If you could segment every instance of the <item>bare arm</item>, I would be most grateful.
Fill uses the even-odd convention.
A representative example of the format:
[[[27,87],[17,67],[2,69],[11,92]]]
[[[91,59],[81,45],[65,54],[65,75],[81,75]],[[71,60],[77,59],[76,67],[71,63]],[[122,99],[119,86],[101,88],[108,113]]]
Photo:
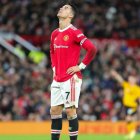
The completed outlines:
[[[122,76],[114,70],[111,70],[111,76],[115,79],[121,84],[125,81],[124,80]]]

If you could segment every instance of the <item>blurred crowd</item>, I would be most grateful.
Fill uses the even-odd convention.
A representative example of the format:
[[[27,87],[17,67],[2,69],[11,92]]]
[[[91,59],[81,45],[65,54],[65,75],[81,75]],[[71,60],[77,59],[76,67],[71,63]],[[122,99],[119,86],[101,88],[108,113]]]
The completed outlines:
[[[78,8],[79,13],[76,17],[74,21],[74,25],[83,30],[85,34],[89,37],[98,37],[129,38],[140,38],[140,4],[139,0],[73,0],[76,4]],[[67,0],[0,0],[0,32],[13,32],[21,35],[25,34],[34,35],[50,35],[51,31],[58,25],[58,21],[56,17],[56,14],[63,1]]]
[[[84,120],[113,120],[111,121],[123,120],[125,117],[125,113],[124,108],[122,102],[123,95],[123,91],[122,86],[118,83],[113,78],[110,74],[110,72],[113,68],[115,70],[127,81],[129,75],[133,75],[137,77],[137,84],[140,85],[140,62],[139,64],[140,58],[140,49],[136,48],[128,48],[127,46],[121,45],[119,47],[115,47],[113,42],[112,44],[109,44],[104,47],[99,48],[98,53],[92,64],[88,67],[88,69],[83,72],[85,76],[84,78],[80,103],[79,116]]]
[[[42,50],[46,55],[43,63],[38,64],[33,62],[30,58],[26,57],[22,60],[21,60],[0,46],[0,120],[4,121],[13,120],[32,120],[41,121],[50,119],[50,115],[49,111],[50,107],[50,87],[52,80],[52,72],[49,54],[49,44],[48,42],[42,45]],[[137,76],[138,80],[138,84],[140,84],[140,50],[136,48],[129,48],[123,44],[117,47],[110,43],[103,47],[98,47],[98,52],[96,57],[93,62],[89,65],[87,69],[83,71],[83,82],[79,104],[78,115],[79,119],[84,120],[110,120],[115,121],[124,119],[125,115],[123,109],[122,100],[123,92],[121,87],[110,75],[110,70],[113,69],[117,70],[127,81],[128,74],[133,74]],[[140,38],[140,2],[136,0],[76,0],[79,10],[79,15],[75,17],[74,25],[83,30],[86,35],[91,38],[98,38],[103,37],[110,38],[129,38],[134,39]],[[0,0],[0,33],[9,32],[16,33],[20,35],[25,35],[50,36],[50,32],[58,26],[58,21],[56,17],[56,13],[61,4],[59,0]],[[83,50],[81,53],[81,58],[85,55]],[[23,50],[26,56],[28,54],[27,50]],[[63,117],[66,117],[65,112]]]
[[[20,59],[15,56],[4,49],[0,48],[0,66],[0,120],[4,121],[13,120],[34,120],[38,121],[50,119],[50,115],[49,111],[50,107],[50,87],[52,80],[52,71],[50,63],[49,50],[49,45],[46,45],[45,49],[43,50],[46,55],[45,63],[39,64],[34,63],[28,58],[20,61]],[[110,70],[113,69],[117,70],[126,80],[129,74],[137,75],[138,80],[138,84],[140,84],[140,62],[140,51],[136,48],[128,48],[123,45],[119,47],[116,47],[111,44],[109,44],[104,47],[98,48],[98,52],[96,57],[92,63],[83,72],[84,75],[79,105],[78,114],[80,120],[110,120],[115,121],[124,119],[125,115],[123,109],[122,100],[123,92],[121,87],[110,75]],[[85,52],[83,50],[80,57],[82,58]],[[64,112],[64,119],[66,116]]]

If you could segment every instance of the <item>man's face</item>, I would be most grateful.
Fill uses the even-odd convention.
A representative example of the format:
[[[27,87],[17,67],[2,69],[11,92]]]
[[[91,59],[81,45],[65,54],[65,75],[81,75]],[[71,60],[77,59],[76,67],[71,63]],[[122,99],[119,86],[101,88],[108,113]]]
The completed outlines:
[[[129,75],[128,80],[131,85],[135,85],[137,83],[137,79],[133,76],[130,76]]]
[[[57,17],[60,18],[73,18],[73,16],[72,7],[69,5],[65,5],[61,7],[58,12]]]

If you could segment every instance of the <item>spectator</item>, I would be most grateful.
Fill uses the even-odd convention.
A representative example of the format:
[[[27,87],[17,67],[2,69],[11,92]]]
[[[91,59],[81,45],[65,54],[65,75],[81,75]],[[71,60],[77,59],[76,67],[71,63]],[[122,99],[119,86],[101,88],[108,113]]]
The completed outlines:
[[[76,17],[74,24],[79,28],[85,31],[85,34],[89,37],[105,37],[110,38],[108,37],[119,38],[140,38],[140,29],[139,27],[140,23],[140,19],[139,0],[129,0],[126,2],[125,0],[119,1],[121,0],[110,1],[112,0],[93,0],[95,1],[87,0],[81,0],[76,3],[80,9],[81,16]],[[22,1],[16,0],[13,1],[9,0],[1,0],[0,9],[1,16],[0,19],[0,32],[11,32],[16,33],[22,35],[26,34],[31,35],[50,35],[51,31],[55,28],[58,22],[54,17],[58,7],[59,7],[60,3],[59,1],[43,0],[38,1],[36,0],[31,0],[33,1],[27,0]]]
[[[26,60],[26,56],[24,56],[24,61],[21,61],[10,53],[0,47],[0,72],[0,120],[4,121],[13,120],[35,120],[40,121],[49,119],[50,97],[50,88],[52,71],[50,66],[49,55],[49,46],[47,42],[46,44],[41,44],[43,49],[41,50],[47,55],[41,66],[35,64],[30,60]],[[109,70],[112,68],[119,71],[124,78],[131,73],[137,75],[140,84],[139,68],[140,66],[139,59],[140,61],[140,50],[135,48],[131,49],[123,45],[115,48],[112,44],[108,44],[104,47],[100,47],[96,58],[84,72],[84,77],[79,106],[79,119],[84,120],[110,120],[115,121],[124,119],[125,116],[123,112],[122,101],[122,90],[118,84],[110,77]],[[81,15],[76,17],[74,25],[83,30],[88,37],[95,38],[121,38],[140,39],[140,12],[138,0],[128,0],[127,2],[124,0],[81,0],[77,2]],[[23,1],[15,0],[1,0],[0,5],[0,32],[10,32],[22,35],[50,36],[51,31],[56,27],[57,23],[56,18],[54,18],[55,13],[59,4],[59,1],[49,0],[21,0]],[[82,51],[81,57],[85,54]]]
[[[20,63],[20,60],[5,50],[1,48],[0,51],[3,57],[0,57],[0,67],[1,65],[0,74],[0,120],[6,121],[7,120],[43,120],[49,119],[50,97],[50,85],[52,80],[51,77],[52,71],[50,65],[47,63],[41,67],[28,60],[22,61]],[[110,120],[115,121],[124,119],[124,114],[122,110],[122,90],[118,84],[112,79],[109,73],[110,68],[118,70],[125,78],[131,73],[138,75],[140,71],[139,70],[139,59],[136,58],[140,52],[134,48],[128,48],[124,50],[121,46],[117,48],[113,48],[109,45],[106,46],[99,49],[97,56],[91,65],[87,69],[83,71],[85,76],[84,77],[80,100],[79,105],[79,119],[86,120]],[[139,80],[140,82],[140,77],[137,76]]]

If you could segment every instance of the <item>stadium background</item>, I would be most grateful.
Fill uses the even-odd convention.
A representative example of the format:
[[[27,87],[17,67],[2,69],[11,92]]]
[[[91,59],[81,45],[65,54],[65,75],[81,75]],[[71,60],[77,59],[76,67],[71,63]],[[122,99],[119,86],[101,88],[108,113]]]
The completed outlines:
[[[49,41],[52,30],[58,27],[58,21],[56,15],[56,13],[61,4],[61,1],[51,0],[1,0],[0,3],[0,122],[1,120],[0,134],[11,134],[12,129],[21,131],[22,135],[27,127],[34,128],[36,124],[44,122],[42,126],[38,126],[37,132],[33,133],[47,134],[49,130],[50,117],[49,113],[50,103],[50,86],[52,79],[52,72],[50,64],[49,49]],[[82,126],[80,129],[81,133],[103,133],[110,134],[114,133],[119,134],[125,134],[125,125],[123,121],[125,117],[124,110],[123,112],[122,97],[123,93],[121,88],[111,77],[109,72],[111,68],[113,68],[120,72],[126,80],[129,73],[137,75],[140,85],[140,48],[140,0],[77,0],[76,3],[79,9],[79,12],[74,21],[74,25],[82,30],[93,42],[97,46],[98,50],[97,56],[94,60],[83,73],[83,83],[79,105],[78,113]],[[19,36],[30,42],[25,44],[24,40],[20,40]],[[85,52],[81,51],[81,59]],[[32,121],[35,123],[31,126],[29,125]],[[62,117],[66,118],[65,112]],[[41,127],[44,129],[40,131]],[[18,125],[17,122],[21,121]],[[66,124],[64,128],[68,125]]]

